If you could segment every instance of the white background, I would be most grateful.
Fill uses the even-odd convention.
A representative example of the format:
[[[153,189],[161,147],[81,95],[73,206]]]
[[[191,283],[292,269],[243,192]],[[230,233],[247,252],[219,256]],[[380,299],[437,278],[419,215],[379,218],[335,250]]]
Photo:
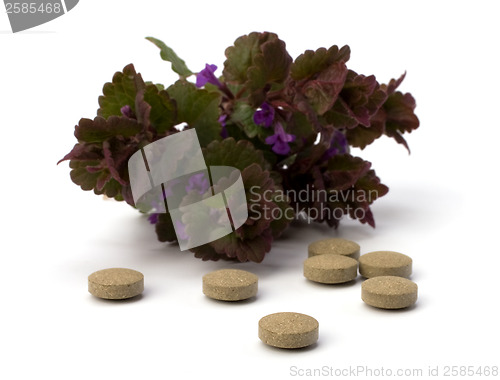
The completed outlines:
[[[0,379],[226,379],[290,379],[294,369],[368,367],[372,369],[422,369],[424,374],[438,366],[442,378],[446,366],[499,366],[498,214],[499,42],[498,7],[495,2],[459,2],[255,1],[154,1],[82,1],[65,16],[25,32],[12,35],[6,14],[0,13],[1,214]],[[375,74],[381,83],[408,71],[401,89],[415,95],[421,127],[407,138],[413,153],[385,137],[358,154],[370,161],[391,192],[373,205],[377,229],[347,220],[337,231],[319,225],[291,227],[262,263],[203,262],[171,245],[158,243],[153,227],[131,207],[82,191],[70,181],[68,164],[55,165],[74,145],[73,129],[80,117],[94,118],[103,84],[131,61],[146,80],[170,84],[175,78],[168,63],[161,61],[158,49],[143,38],[152,35],[165,41],[197,72],[208,62],[223,65],[225,48],[239,36],[255,30],[277,32],[294,58],[306,49],[349,44],[353,52],[349,67],[363,74]],[[374,309],[360,301],[361,279],[345,286],[323,286],[305,281],[301,271],[308,244],[315,239],[338,236],[358,241],[364,253],[374,250],[396,250],[411,256],[415,262],[413,280],[419,284],[419,302],[411,310],[391,312]],[[256,337],[259,318],[278,311],[298,311],[315,317],[321,323],[319,344],[306,350],[290,351],[268,348]],[[251,270],[260,276],[259,295],[254,301],[228,304],[207,299],[201,292],[201,276],[207,272],[227,266]],[[131,267],[144,273],[146,289],[142,298],[126,302],[104,302],[87,293],[87,275],[105,267]]]

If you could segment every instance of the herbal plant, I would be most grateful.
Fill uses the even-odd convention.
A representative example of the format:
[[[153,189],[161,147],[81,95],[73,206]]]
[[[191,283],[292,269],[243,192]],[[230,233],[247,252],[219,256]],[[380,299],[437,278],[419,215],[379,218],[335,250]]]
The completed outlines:
[[[403,134],[419,127],[419,121],[414,113],[415,101],[411,94],[397,91],[405,75],[386,84],[379,84],[374,75],[366,76],[347,68],[351,52],[348,46],[308,50],[293,60],[276,34],[254,32],[238,38],[225,52],[226,58],[222,71],[212,64],[208,64],[197,73],[192,72],[170,47],[155,38],[146,38],[160,48],[161,58],[169,62],[180,79],[168,87],[143,80],[132,64],[114,75],[112,81],[104,85],[96,117],[92,119],[82,118],[75,128],[76,146],[60,161],[69,160],[71,180],[85,190],[91,190],[135,207],[131,191],[127,162],[133,153],[154,141],[186,129],[196,129],[207,166],[225,165],[235,167],[241,171],[247,197],[249,218],[245,224],[232,233],[215,241],[191,249],[197,257],[207,260],[229,259],[261,262],[275,240],[298,215],[336,228],[342,218],[348,216],[375,228],[375,221],[369,205],[388,192],[388,187],[381,183],[368,161],[350,154],[350,147],[364,148],[383,135],[393,138],[408,149]],[[169,213],[158,213],[158,205],[151,201],[148,220],[154,224],[159,241],[173,242],[177,239]],[[195,193],[209,184],[194,176],[186,191]]]

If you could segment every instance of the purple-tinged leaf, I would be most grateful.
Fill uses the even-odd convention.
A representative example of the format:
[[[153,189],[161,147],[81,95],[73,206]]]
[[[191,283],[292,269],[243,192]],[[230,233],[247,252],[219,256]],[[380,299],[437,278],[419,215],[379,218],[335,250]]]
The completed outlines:
[[[254,59],[256,55],[261,54],[261,45],[271,39],[276,39],[277,35],[270,33],[262,33],[254,32],[247,35],[242,36],[235,40],[234,45],[226,49],[225,54],[227,59],[224,64],[223,76],[226,82],[243,85],[245,84],[248,78],[247,73],[248,69],[254,64]]]
[[[336,101],[338,96],[342,89],[347,75],[347,68],[343,62],[336,62],[320,73],[316,79],[306,81],[300,91],[304,94],[309,103],[318,115],[322,115],[328,111],[333,106]]]
[[[298,56],[291,66],[290,77],[297,81],[310,78],[316,75],[326,69],[334,63],[337,62],[341,62],[346,63],[350,57],[350,49],[348,45],[344,46],[340,49],[335,44],[327,50],[326,48],[320,48],[315,51],[307,50],[302,54]]]
[[[98,116],[93,120],[82,118],[79,123],[75,128],[75,136],[80,142],[93,143],[101,143],[114,136],[121,136],[127,138],[135,135],[141,132],[143,128],[136,120],[126,117],[110,116],[107,120]]]
[[[121,116],[121,108],[128,105],[135,113],[135,100],[137,91],[143,89],[145,85],[140,74],[136,73],[134,66],[131,64],[125,66],[122,72],[116,72],[113,77],[112,82],[105,84],[103,88],[103,95],[99,97],[99,103],[100,107],[97,112],[98,115],[106,119],[112,115]]]
[[[387,94],[380,86],[373,75],[369,76],[360,75],[349,69],[344,87],[340,93],[339,100],[342,104],[341,109],[335,109],[336,112],[342,112],[342,110],[347,110],[345,116],[355,119],[356,122],[366,127],[370,127],[370,119],[380,108],[387,98]],[[338,128],[343,128],[343,126],[334,125]]]

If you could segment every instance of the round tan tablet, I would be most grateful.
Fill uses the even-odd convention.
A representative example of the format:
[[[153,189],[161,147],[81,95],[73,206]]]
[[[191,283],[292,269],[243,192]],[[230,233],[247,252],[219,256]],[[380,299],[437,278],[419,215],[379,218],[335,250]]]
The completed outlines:
[[[389,276],[378,276],[367,280],[362,283],[362,300],[369,305],[375,307],[385,309],[399,309],[408,307],[414,304],[417,300],[418,286],[413,282],[403,277]]]
[[[311,281],[328,284],[335,284],[348,282],[356,278],[357,274],[358,262],[351,257],[333,254],[324,254],[310,257],[304,261],[304,276]]]
[[[366,278],[370,278],[378,276],[396,276],[408,278],[411,276],[412,270],[412,259],[409,257],[401,253],[390,251],[375,251],[377,252],[372,252],[362,255],[359,259],[359,273]]]
[[[318,340],[319,324],[317,320],[307,315],[293,312],[282,312],[265,316],[259,322],[258,336],[265,343],[271,346],[282,348],[302,348],[313,344]]]
[[[234,269],[222,269],[206,274],[203,278],[203,293],[207,296],[216,300],[229,301],[235,301],[244,300],[253,297],[257,294],[258,286],[258,277],[254,274],[247,271]]]
[[[121,268],[109,268],[92,273],[88,278],[88,289],[91,294],[97,297],[107,299],[127,299],[138,295],[142,293],[144,289],[144,277],[142,273],[131,269]]]
[[[327,254],[333,254],[342,255],[350,257],[354,259],[358,259],[360,252],[360,246],[356,243],[352,241],[340,238],[332,238],[312,242],[308,247],[308,256],[310,257],[318,255]]]

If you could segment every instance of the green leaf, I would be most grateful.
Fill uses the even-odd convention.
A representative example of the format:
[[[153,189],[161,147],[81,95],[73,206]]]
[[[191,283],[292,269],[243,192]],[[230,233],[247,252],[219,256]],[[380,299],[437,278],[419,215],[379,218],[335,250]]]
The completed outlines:
[[[285,43],[279,39],[276,34],[267,32],[261,33],[253,32],[248,35],[242,36],[235,41],[234,45],[226,49],[226,60],[224,64],[224,68],[223,75],[225,82],[232,86],[237,85],[244,85],[250,93],[250,103],[254,106],[259,106],[265,99],[265,93],[270,90],[279,90],[288,75],[289,69],[292,59],[286,50]]]
[[[231,115],[231,121],[241,127],[244,131],[248,138],[252,138],[258,135],[261,128],[253,122],[253,116],[256,110],[248,104],[244,102],[236,102],[234,105],[233,111]]]
[[[97,115],[107,119],[111,115],[121,116],[121,107],[129,105],[135,113],[135,100],[137,91],[144,87],[144,83],[140,74],[137,74],[133,65],[129,63],[123,70],[123,72],[116,72],[114,75],[111,83],[106,83],[103,88],[103,95],[99,97],[98,101],[100,107],[97,112]]]
[[[202,89],[197,89],[195,85],[185,81],[180,80],[166,90],[171,97],[176,102],[177,108],[177,123],[186,122],[190,127],[195,128],[202,147],[207,145],[214,140],[220,140],[221,125],[218,121],[220,112],[219,105],[221,101],[221,97],[220,93],[212,92]]]
[[[253,65],[249,69],[247,73],[249,89],[253,90],[262,89],[268,84],[277,83],[283,83],[287,77],[292,59],[286,50],[286,46],[284,42],[280,40],[276,37],[270,39],[260,46],[260,52],[255,55],[253,61]]]
[[[174,102],[170,97],[167,91],[163,90],[159,91],[156,85],[148,85],[144,92],[144,99],[151,107],[150,116],[150,123],[156,130],[158,134],[164,134],[175,125],[177,110]]]
[[[249,140],[240,140],[237,142],[232,138],[227,138],[221,141],[212,141],[207,147],[203,149],[203,153],[207,165],[212,166],[232,166],[242,171],[253,163],[255,163],[260,166],[264,170],[270,170],[271,166],[268,161],[264,158],[262,151],[256,149]]]
[[[146,39],[156,45],[161,50],[160,53],[161,58],[166,61],[171,62],[172,70],[178,74],[182,77],[187,77],[193,74],[188,68],[184,61],[178,57],[176,53],[162,41],[152,37],[146,37]]]
[[[227,58],[224,64],[223,76],[226,82],[238,84],[244,84],[247,80],[247,71],[251,65],[252,67],[255,55],[260,54],[260,45],[271,38],[277,38],[276,34],[268,33],[263,33],[253,32],[248,35],[240,36],[234,43],[234,45],[226,49],[225,54]]]
[[[146,81],[145,84],[146,86],[155,85],[158,89],[160,91],[165,90],[165,86],[163,84],[157,83],[156,84],[151,81]]]
[[[296,58],[295,62],[291,66],[290,76],[295,80],[300,80],[309,78],[318,73],[324,70],[335,62],[342,62],[346,63],[350,57],[350,48],[346,45],[340,49],[335,44],[327,50],[326,48],[320,48],[315,51],[307,50],[302,54]]]
[[[126,117],[110,116],[107,120],[99,116],[93,120],[84,118],[80,119],[78,126],[75,127],[75,136],[80,142],[93,143],[102,142],[110,138],[115,136],[130,137],[135,135],[142,131],[142,126],[135,119],[131,119]]]

